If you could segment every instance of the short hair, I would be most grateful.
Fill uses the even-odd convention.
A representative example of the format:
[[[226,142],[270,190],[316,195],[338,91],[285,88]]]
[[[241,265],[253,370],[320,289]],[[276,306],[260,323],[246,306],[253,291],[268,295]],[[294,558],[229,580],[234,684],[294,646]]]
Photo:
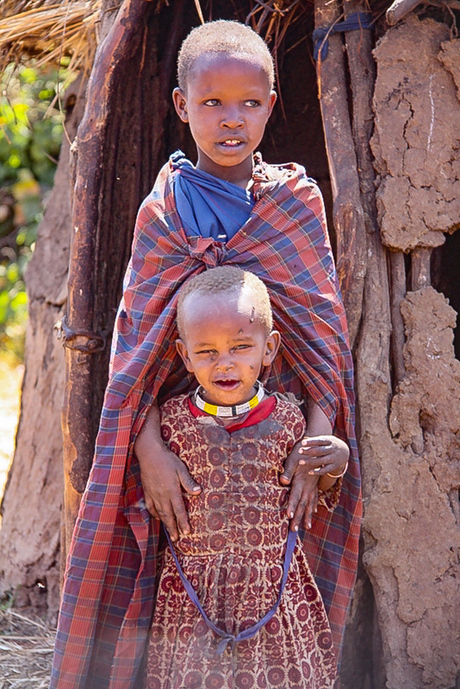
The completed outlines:
[[[267,288],[261,279],[251,272],[232,266],[220,266],[201,273],[187,280],[181,288],[179,293],[176,318],[179,335],[183,339],[184,332],[183,321],[184,303],[189,295],[199,292],[212,296],[217,293],[234,292],[240,291],[245,288],[249,289],[253,298],[254,316],[265,328],[268,334],[273,330],[273,319],[270,299]]]
[[[184,40],[180,49],[178,57],[178,69],[177,73],[179,86],[182,91],[186,92],[187,82],[193,70],[196,60],[204,54],[209,53],[220,53],[245,59],[262,67],[266,73],[271,90],[274,84],[274,64],[272,56],[264,40],[252,29],[248,26],[236,21],[224,20],[218,20],[203,24],[193,29]]]

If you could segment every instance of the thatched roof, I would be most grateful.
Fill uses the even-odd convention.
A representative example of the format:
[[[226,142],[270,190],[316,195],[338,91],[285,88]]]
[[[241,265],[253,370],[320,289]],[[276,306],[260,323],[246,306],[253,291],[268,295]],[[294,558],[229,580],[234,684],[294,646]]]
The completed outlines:
[[[70,56],[70,71],[74,71],[84,65],[88,70],[91,66],[98,41],[98,33],[104,11],[114,12],[121,4],[123,0],[114,0],[110,3],[98,0],[0,0],[0,75],[8,63],[15,62],[28,57],[36,57],[38,66],[47,62],[58,64],[63,56]],[[288,28],[302,18],[312,15],[315,0],[249,0],[249,13],[245,18],[268,42],[276,57],[277,48],[282,42]],[[366,9],[374,15],[374,21],[379,22],[386,14],[388,19],[389,6],[402,5],[421,11],[428,6],[441,7],[447,12],[447,8],[460,9],[460,0],[395,0],[392,5],[392,0],[365,0]],[[203,21],[203,10],[207,7],[205,0],[194,0],[198,18]],[[168,4],[168,0],[157,0],[158,4]],[[235,8],[237,3],[231,3]]]
[[[103,10],[103,0],[18,0],[4,0],[0,4],[0,74],[6,64],[28,57],[36,57],[39,65],[48,62],[58,64],[63,56],[71,56],[70,69],[74,70],[84,64],[87,68],[91,65],[98,39],[98,30],[101,22]],[[267,39],[276,53],[276,48],[283,39],[289,25],[297,22],[302,15],[310,14],[313,8],[313,0],[302,2],[298,0],[255,0],[248,3],[250,8],[249,14],[245,17],[257,31]],[[197,16],[202,22],[204,17],[199,0],[194,0]],[[123,0],[113,0],[108,11],[116,10]],[[158,0],[158,4],[168,4],[167,0]]]
[[[0,73],[5,65],[25,57],[36,57],[39,65],[46,62],[52,62],[58,64],[63,56],[71,56],[70,68],[75,69],[83,65],[90,66],[97,43],[97,34],[101,11],[102,0],[61,0],[22,0],[18,3],[11,0],[6,0],[2,3],[0,18]]]

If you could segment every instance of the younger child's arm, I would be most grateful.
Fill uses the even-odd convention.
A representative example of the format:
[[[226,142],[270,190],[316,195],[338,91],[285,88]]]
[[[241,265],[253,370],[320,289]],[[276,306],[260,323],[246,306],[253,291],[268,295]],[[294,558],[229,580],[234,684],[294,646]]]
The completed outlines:
[[[189,521],[182,494],[182,488],[192,495],[197,495],[201,490],[200,486],[193,480],[184,463],[166,447],[161,438],[159,407],[154,403],[148,413],[142,429],[134,443],[134,451],[140,466],[142,486],[144,491],[146,507],[153,516],[160,519],[169,532],[172,541],[177,541],[180,533],[186,535],[190,532]]]

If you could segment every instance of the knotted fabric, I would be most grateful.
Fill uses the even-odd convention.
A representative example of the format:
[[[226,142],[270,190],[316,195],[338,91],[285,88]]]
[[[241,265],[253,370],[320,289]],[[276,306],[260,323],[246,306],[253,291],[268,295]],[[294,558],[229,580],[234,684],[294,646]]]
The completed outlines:
[[[174,194],[178,213],[187,236],[194,236],[211,237],[217,241],[226,241],[234,236],[243,224],[248,220],[254,204],[254,200],[250,192],[232,183],[224,181],[196,168],[179,150],[170,158],[175,169],[179,171],[175,176]]]
[[[348,18],[329,27],[315,29],[313,33],[314,52],[313,56],[315,60],[318,60],[319,52],[321,48],[321,61],[326,60],[328,53],[328,36],[337,33],[363,29],[368,29],[372,26],[373,18],[371,14],[363,12],[358,12],[349,16]]]

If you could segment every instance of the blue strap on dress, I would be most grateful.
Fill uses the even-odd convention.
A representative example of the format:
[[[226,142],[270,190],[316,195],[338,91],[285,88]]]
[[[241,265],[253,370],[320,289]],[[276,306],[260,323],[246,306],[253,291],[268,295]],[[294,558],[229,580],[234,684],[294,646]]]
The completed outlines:
[[[255,201],[250,191],[195,168],[180,150],[171,157],[173,167],[176,171],[174,178],[174,193],[177,209],[187,236],[194,236],[211,237],[218,241],[226,242],[233,237],[249,218]]]
[[[217,647],[217,655],[221,655],[225,650],[230,642],[232,650],[237,642],[250,639],[258,633],[262,627],[268,623],[275,613],[280,603],[287,579],[289,568],[296,543],[297,533],[289,530],[286,547],[283,566],[283,574],[277,599],[275,603],[265,615],[255,624],[236,635],[231,634],[219,628],[209,619],[200,602],[197,595],[190,582],[185,575],[176,554],[169,535],[168,531],[164,529],[172,554],[176,567],[185,590],[202,617],[207,626],[217,635],[222,638]]]

